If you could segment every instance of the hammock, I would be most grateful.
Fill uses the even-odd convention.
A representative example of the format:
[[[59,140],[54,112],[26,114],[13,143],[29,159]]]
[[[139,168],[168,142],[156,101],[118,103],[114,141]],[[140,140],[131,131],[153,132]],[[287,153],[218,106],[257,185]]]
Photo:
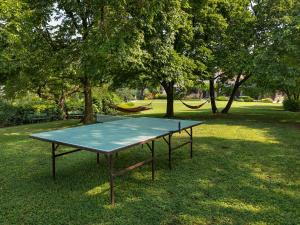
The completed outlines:
[[[152,102],[149,102],[151,103],[141,106],[140,106],[129,108],[124,108],[114,104],[110,104],[110,107],[118,111],[126,113],[133,113],[149,110],[153,108],[149,107],[150,105],[151,107]]]
[[[208,101],[209,103],[209,100],[206,100],[206,101],[199,105],[190,105],[186,103],[179,99],[185,106],[191,109],[198,109],[205,105]]]

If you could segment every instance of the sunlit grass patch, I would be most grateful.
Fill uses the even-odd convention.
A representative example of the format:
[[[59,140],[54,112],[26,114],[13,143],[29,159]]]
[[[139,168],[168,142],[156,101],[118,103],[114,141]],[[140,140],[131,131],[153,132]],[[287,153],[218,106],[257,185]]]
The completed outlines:
[[[49,143],[45,143],[28,138],[31,133],[80,125],[79,120],[63,121],[25,125],[0,129],[0,224],[170,224],[300,224],[299,217],[300,175],[300,143],[299,114],[284,112],[279,105],[256,103],[234,103],[232,111],[229,115],[211,115],[208,104],[198,111],[186,109],[180,102],[175,102],[176,118],[203,120],[204,124],[193,129],[194,139],[193,143],[194,155],[193,159],[189,158],[188,145],[175,151],[172,158],[173,170],[168,169],[167,145],[161,140],[156,142],[156,173],[155,180],[151,181],[151,166],[147,165],[115,179],[116,206],[112,207],[109,203],[109,186],[106,160],[104,156],[100,156],[100,164],[96,164],[96,157],[94,153],[84,151],[62,157],[57,160],[57,180],[53,181],[51,175],[51,147]],[[139,146],[121,152],[115,163],[116,169],[121,169],[151,156],[147,148]],[[164,116],[165,100],[154,100],[152,109],[134,116]],[[179,144],[188,139],[188,135],[183,132],[173,136],[173,144]],[[135,102],[135,105],[142,105],[151,101]]]

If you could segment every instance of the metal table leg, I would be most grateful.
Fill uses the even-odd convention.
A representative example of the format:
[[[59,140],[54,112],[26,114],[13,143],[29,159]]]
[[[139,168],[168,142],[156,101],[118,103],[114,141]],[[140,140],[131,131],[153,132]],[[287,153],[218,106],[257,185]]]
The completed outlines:
[[[115,202],[114,189],[114,183],[113,168],[113,156],[111,153],[109,156],[109,173],[110,189],[110,201],[113,206]]]
[[[190,158],[194,157],[193,156],[193,135],[192,126],[190,129]]]
[[[56,161],[55,152],[57,148],[58,147],[54,144],[56,143],[52,143],[52,158],[51,156],[52,160],[52,176],[55,181],[56,169]]]
[[[151,164],[152,170],[152,180],[154,180],[155,172],[155,160],[154,156],[155,158],[154,147],[154,140],[152,140],[152,148],[151,146],[152,160]]]
[[[99,157],[99,153],[97,153],[97,163],[98,165],[100,161]]]
[[[172,135],[170,133],[168,136],[168,143],[169,157],[169,169],[172,169],[171,160],[172,160],[171,156],[172,152],[171,154],[172,151],[171,140]]]

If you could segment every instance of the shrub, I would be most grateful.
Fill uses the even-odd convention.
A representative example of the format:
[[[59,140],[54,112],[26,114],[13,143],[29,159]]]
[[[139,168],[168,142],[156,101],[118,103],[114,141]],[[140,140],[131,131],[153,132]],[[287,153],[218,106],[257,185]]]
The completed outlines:
[[[153,99],[154,95],[153,97],[153,93],[150,92],[149,89],[146,88],[144,91],[144,100],[145,100]]]
[[[217,99],[215,100],[220,101],[227,101],[230,99],[226,96],[219,96],[215,98]]]
[[[252,97],[248,96],[239,96],[237,99],[237,101],[244,102],[253,102],[254,100]]]
[[[260,100],[262,101],[260,102],[267,103],[273,103],[273,100],[270,98],[265,98]]]
[[[75,97],[71,97],[67,99],[66,100],[66,107],[68,111],[83,111],[84,109],[84,103],[83,99],[78,96],[73,96]]]
[[[16,111],[15,109],[12,105],[5,101],[0,101],[0,125],[3,126],[9,125],[10,123],[11,118],[14,118],[15,113],[16,115]]]
[[[34,110],[28,106],[27,107],[23,106],[17,106],[5,101],[1,101],[0,104],[0,125],[3,126],[15,125],[20,124],[27,123],[28,121],[28,114],[34,112]]]
[[[155,94],[154,98],[157,99],[166,99],[167,97],[167,95],[166,94],[162,94],[156,93],[158,94]]]
[[[135,100],[136,91],[128,88],[120,88],[115,91],[118,96],[122,99],[124,100],[122,101],[126,101],[126,102],[131,100]]]
[[[183,99],[189,100],[190,99],[200,99],[201,97],[200,98],[198,93],[191,93],[193,94],[186,95]]]
[[[44,120],[53,120],[58,118],[57,114],[57,110],[55,106],[51,104],[47,104],[47,102],[41,100],[37,101],[36,100],[32,101],[28,101],[25,97],[23,102],[22,98],[16,100],[12,103],[4,100],[0,100],[0,126],[6,126],[24,124],[33,122],[34,118],[37,119],[39,118]],[[40,120],[34,120],[35,121],[42,121]]]
[[[299,100],[289,99],[285,99],[283,102],[283,106],[285,110],[290,111],[295,111],[293,112],[300,111],[300,102]]]

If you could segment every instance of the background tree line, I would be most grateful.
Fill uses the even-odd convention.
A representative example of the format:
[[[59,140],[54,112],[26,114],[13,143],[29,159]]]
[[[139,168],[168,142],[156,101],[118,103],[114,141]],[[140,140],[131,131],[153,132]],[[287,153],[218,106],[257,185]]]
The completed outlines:
[[[220,111],[225,114],[229,111],[237,91],[240,87],[250,80],[260,87],[283,91],[291,102],[299,101],[300,89],[299,71],[300,67],[299,2],[295,0],[153,0],[129,0],[125,1],[111,0],[43,0],[39,1],[19,0],[2,0],[0,6],[0,86],[3,86],[7,97],[17,97],[29,91],[36,94],[40,97],[54,102],[65,118],[65,103],[67,98],[79,92],[84,96],[84,123],[93,122],[93,88],[108,84],[112,87],[123,87],[138,86],[142,89],[148,85],[161,85],[165,90],[167,97],[166,117],[174,116],[174,89],[198,85],[208,80],[212,113],[218,112],[215,93],[215,82],[234,82],[226,107]]]

